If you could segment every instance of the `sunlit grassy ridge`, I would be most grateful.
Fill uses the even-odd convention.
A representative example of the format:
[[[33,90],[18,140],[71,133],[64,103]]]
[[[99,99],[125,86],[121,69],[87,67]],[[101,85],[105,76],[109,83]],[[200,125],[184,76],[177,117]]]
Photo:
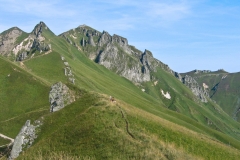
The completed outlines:
[[[177,79],[171,74],[159,67],[157,71],[151,73],[154,78],[151,82],[143,83],[137,88],[139,88],[134,95],[139,94],[140,89],[145,89],[146,93],[150,95],[156,99],[160,106],[168,108],[172,110],[183,114],[193,119],[202,124],[219,131],[229,135],[235,138],[240,139],[240,131],[238,126],[239,124],[234,121],[225,114],[220,107],[215,104],[211,102],[207,104],[200,103],[196,97],[192,93],[190,89],[185,86]],[[65,38],[61,38],[66,41],[66,43],[60,52],[64,54],[63,49],[68,50],[68,55],[70,54],[75,61],[76,64],[74,68],[76,70],[82,67],[77,67],[83,63],[87,64],[87,67],[93,67],[91,62],[88,64],[89,58],[85,59],[84,55],[88,55],[97,47],[93,47],[90,45],[86,45],[88,46],[82,48],[83,52],[81,51],[79,52],[76,47],[72,47],[75,45],[68,44]],[[74,30],[70,30],[64,35],[80,46],[81,39],[84,35],[80,32],[78,32],[79,27]],[[93,75],[88,72],[88,80],[93,78],[92,83],[94,88],[90,88],[96,91],[96,87],[100,87],[100,85],[93,85],[105,80],[105,76],[102,80],[101,77],[105,72],[100,75],[94,73]],[[165,92],[169,92],[171,96],[171,100],[166,99],[161,93],[161,89]],[[97,90],[111,95],[111,93],[105,91],[105,88],[109,89],[111,86],[107,86],[105,85],[103,89]],[[124,54],[125,58],[130,55],[120,49],[120,55]],[[128,98],[128,103],[133,104],[134,100],[130,101]],[[156,102],[155,104],[151,104],[151,107],[155,106]],[[139,104],[136,106],[140,107],[143,105]],[[121,91],[116,91],[118,92],[113,93],[114,95]],[[75,34],[75,39],[71,36]],[[122,99],[122,95],[117,97]],[[158,106],[156,110],[161,110]],[[98,82],[93,81],[97,78]],[[108,75],[108,77],[112,77],[112,75]],[[126,90],[124,94],[128,94]],[[91,31],[95,29],[90,28]],[[118,48],[120,47],[116,44],[115,44]],[[150,109],[145,107],[148,111]],[[94,71],[96,68],[94,65]],[[114,77],[113,79],[119,79]],[[89,88],[89,85],[85,83]],[[118,83],[119,86],[122,83]],[[156,114],[154,110],[153,114]],[[111,84],[110,82],[106,84]],[[187,120],[188,124],[190,122]],[[80,60],[81,62],[76,61]],[[78,74],[81,74],[79,71]],[[155,85],[155,81],[157,84]],[[129,97],[133,96],[126,96]],[[87,75],[83,73],[82,74]]]
[[[211,135],[218,138],[224,135],[212,130],[208,127],[203,126],[202,124],[206,125],[207,122],[204,116],[206,116],[214,122],[212,128],[217,129],[236,138],[239,136],[234,132],[238,132],[237,123],[230,120],[230,123],[224,123],[217,118],[217,116],[212,114],[218,112],[211,109],[212,105],[210,103],[208,108],[201,104],[194,102],[193,103],[194,97],[190,90],[171,75],[161,69],[157,72],[159,79],[159,88],[168,89],[173,96],[173,98],[170,102],[162,97],[159,90],[153,89],[159,94],[156,94],[158,98],[152,96],[143,92],[131,82],[124,78],[120,78],[117,74],[111,72],[104,67],[97,64],[88,59],[84,54],[77,50],[77,48],[68,43],[63,39],[52,35],[52,33],[45,32],[46,39],[51,39],[51,43],[53,47],[53,52],[59,54],[59,58],[57,58],[56,64],[60,66],[60,55],[64,57],[71,67],[76,80],[76,86],[86,89],[90,91],[92,90],[114,96],[130,104],[154,114],[165,118],[199,132]],[[33,71],[33,73],[42,76],[42,73],[48,72],[48,68],[54,68],[54,63],[48,63],[48,65],[42,68],[41,72]],[[182,115],[164,108],[169,107],[169,104],[176,108],[179,109]],[[45,59],[51,55],[47,55],[38,58],[39,63],[46,61]],[[31,69],[30,62],[33,67],[35,59],[27,61],[26,66]],[[63,79],[52,76],[51,81],[58,81]],[[223,113],[221,113],[225,119],[229,122],[229,118]],[[63,69],[57,69],[62,71],[59,75],[63,74]],[[228,143],[229,139],[228,138],[223,142]],[[233,139],[229,140],[234,143]],[[219,123],[223,125],[218,125]],[[191,118],[196,120],[189,119]]]
[[[157,78],[158,83],[154,86],[154,81],[144,83],[139,86],[134,85],[132,82],[110,71],[104,67],[95,63],[87,58],[84,53],[69,43],[63,38],[55,36],[49,29],[44,29],[43,35],[52,46],[52,52],[46,55],[39,55],[31,59],[26,60],[21,63],[13,63],[3,58],[0,62],[1,67],[5,68],[0,76],[2,92],[0,92],[0,97],[5,106],[0,106],[2,110],[0,118],[0,132],[14,138],[28,118],[33,121],[43,116],[44,122],[38,137],[33,146],[25,151],[19,159],[63,159],[62,157],[89,159],[156,159],[160,158],[165,159],[236,159],[239,155],[240,144],[239,139],[239,123],[234,121],[217,105],[211,102],[204,104],[198,101],[188,88],[170,74],[160,68],[154,73]],[[49,113],[48,93],[52,84],[59,81],[65,83],[73,90],[80,90],[84,93],[79,100],[59,111],[54,113]],[[76,80],[76,85],[69,84],[68,78],[64,74],[64,61],[68,62]],[[166,99],[160,92],[161,89],[169,92],[171,96],[170,100]],[[117,103],[110,103],[108,99],[110,95],[117,99]],[[141,91],[142,88],[146,89],[146,93]],[[61,55],[65,60],[61,60]]]
[[[206,136],[192,131],[141,110],[118,100],[114,103],[108,101],[108,97],[102,95],[86,93],[77,101],[58,112],[46,115],[44,119],[44,124],[41,128],[41,132],[38,139],[33,147],[32,147],[18,159],[22,159],[34,157],[39,154],[44,159],[51,155],[61,155],[63,152],[70,157],[87,157],[90,159],[172,159],[200,159],[201,157],[205,159],[235,159],[240,155],[237,150],[225,145]]]

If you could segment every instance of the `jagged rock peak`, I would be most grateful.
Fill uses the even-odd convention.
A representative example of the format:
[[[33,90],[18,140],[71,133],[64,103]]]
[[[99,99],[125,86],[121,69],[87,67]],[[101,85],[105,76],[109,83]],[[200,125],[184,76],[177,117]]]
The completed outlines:
[[[103,30],[102,34],[106,34],[110,35],[107,31]]]
[[[98,46],[103,46],[103,45],[112,41],[112,37],[111,36],[108,32],[104,31],[103,31],[100,38],[98,44],[100,45]]]
[[[32,34],[33,34],[38,38],[41,34],[43,30],[43,28],[48,29],[48,28],[44,22],[40,21],[40,23],[35,26],[33,32],[32,30]]]
[[[124,45],[124,46],[128,45],[128,40],[125,38],[115,34],[112,36],[112,41],[117,43],[121,45],[121,46]]]
[[[146,49],[145,50],[143,54],[145,54],[149,56],[153,57],[153,56],[152,52]]]

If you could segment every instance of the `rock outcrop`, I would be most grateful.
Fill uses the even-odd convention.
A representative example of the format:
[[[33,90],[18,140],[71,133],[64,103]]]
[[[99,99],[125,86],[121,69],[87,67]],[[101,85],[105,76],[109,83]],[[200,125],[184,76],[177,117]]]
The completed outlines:
[[[174,74],[176,78],[182,82],[182,77],[180,73],[176,72]]]
[[[61,82],[60,82],[53,84],[51,87],[51,91],[49,93],[50,110],[50,112],[54,112],[59,110],[65,107],[65,106],[70,104],[75,101],[75,99],[74,95],[66,85]]]
[[[70,66],[69,67],[69,63],[67,61],[66,62],[64,57],[63,56],[62,59],[64,62],[65,68],[64,69],[64,73],[67,78],[68,76],[68,80],[72,83],[75,84],[75,79]]]
[[[93,46],[97,46],[96,45],[93,39],[93,36],[89,34],[88,36],[89,38],[89,42],[88,43]]]
[[[205,97],[209,97],[209,93],[200,86],[194,78],[188,75],[186,75],[186,76],[182,78],[182,80],[183,84],[184,84],[188,87],[190,88],[194,95],[195,95],[203,102],[208,102],[207,98]]]
[[[157,71],[158,66],[171,74],[184,84],[189,87],[196,96],[203,102],[207,102],[208,93],[191,77],[187,76],[183,77],[178,73],[172,70],[169,66],[154,58],[152,53],[148,50],[143,51],[145,52],[140,51],[133,46],[129,46],[127,38],[122,37],[115,34],[112,37],[108,32],[104,31],[101,33],[85,25],[82,25],[77,28],[64,33],[59,36],[61,36],[68,41],[68,38],[72,38],[72,35],[81,37],[79,44],[81,45],[82,49],[89,58],[111,70],[116,73],[128,79],[136,84],[153,80],[157,80],[152,73]],[[65,75],[71,74],[70,71],[70,67],[65,67]],[[208,73],[210,71],[206,70],[202,71],[196,70],[196,74],[200,72],[204,73]],[[94,42],[93,38],[99,40],[96,42]],[[77,39],[76,37],[71,40]]]
[[[115,34],[112,36],[112,41],[110,42],[115,43],[125,51],[126,53],[131,54],[131,50],[128,44],[128,40],[125,38]]]
[[[27,58],[28,57],[28,53],[25,51],[21,53],[20,53],[17,58],[16,60],[19,61],[21,61]]]
[[[49,51],[51,48],[51,44],[48,44],[43,41],[45,41],[45,37],[43,35],[42,37],[43,29],[44,28],[47,26],[42,22],[40,22],[34,29],[32,32],[32,35],[31,35],[34,39],[34,41],[32,45],[32,49],[35,49],[39,51],[40,52],[45,51]]]
[[[104,31],[103,31],[100,37],[98,44],[100,46],[102,46],[106,44],[111,42],[112,38],[110,34],[108,32]]]
[[[22,35],[23,31],[22,31],[18,28],[16,27],[14,27],[0,34],[0,54],[3,55],[10,55],[10,51],[12,51],[16,44],[16,41],[18,37]]]
[[[61,36],[68,41],[69,38],[81,45],[82,49],[89,58],[122,76],[126,78],[135,83],[140,83],[144,82],[149,81],[155,77],[151,77],[151,72],[156,72],[158,67],[159,67],[170,73],[174,76],[175,72],[170,69],[167,65],[156,59],[155,59],[150,51],[146,50],[143,52],[138,50],[134,47],[129,45],[127,39],[115,34],[112,37],[108,32],[104,31],[101,33],[85,25],[82,25],[77,28],[64,33],[59,36]],[[77,38],[75,37],[81,37],[79,42],[75,41]],[[92,39],[98,39],[97,42]],[[73,34],[75,38],[72,39]],[[179,76],[179,81],[181,78]]]
[[[35,124],[31,124],[30,121],[31,120],[27,120],[25,124],[21,129],[19,133],[15,139],[13,145],[10,155],[8,159],[9,160],[11,160],[17,158],[21,152],[22,152],[24,148],[29,148],[37,137],[36,130],[41,124],[42,123],[38,120],[33,123]]]
[[[16,61],[22,61],[27,58],[33,56],[27,56],[30,54],[34,54],[35,51],[39,51],[40,53],[45,52],[47,52],[51,50],[51,44],[45,42],[45,38],[46,37],[42,36],[43,30],[47,28],[47,26],[42,22],[40,22],[34,29],[31,34],[30,34],[28,38],[27,38],[13,49],[13,51],[17,56]],[[23,44],[25,41],[25,45]],[[18,52],[18,56],[17,54]],[[26,43],[27,42],[29,43]]]

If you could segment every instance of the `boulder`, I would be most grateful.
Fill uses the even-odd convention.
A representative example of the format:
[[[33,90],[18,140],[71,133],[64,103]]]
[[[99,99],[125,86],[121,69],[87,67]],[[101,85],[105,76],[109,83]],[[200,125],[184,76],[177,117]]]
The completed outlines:
[[[50,110],[50,112],[54,112],[59,110],[65,107],[65,106],[70,104],[75,101],[75,97],[74,96],[70,90],[66,85],[61,82],[60,82],[53,84],[49,93]]]
[[[36,128],[40,126],[41,124],[41,122],[39,121],[35,121],[35,125],[32,125],[30,122],[30,120],[27,120],[24,126],[23,126],[18,134],[15,139],[13,145],[10,155],[8,158],[8,160],[11,160],[17,158],[24,148],[29,148],[37,137],[36,132]]]

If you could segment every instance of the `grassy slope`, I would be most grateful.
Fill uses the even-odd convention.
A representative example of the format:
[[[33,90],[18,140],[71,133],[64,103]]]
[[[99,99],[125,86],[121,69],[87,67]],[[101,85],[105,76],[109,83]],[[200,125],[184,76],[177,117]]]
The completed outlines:
[[[50,155],[54,155],[53,159],[60,156],[90,159],[165,159],[197,159],[201,158],[208,159],[237,159],[240,154],[238,151],[206,136],[197,133],[153,115],[119,100],[115,103],[108,102],[108,96],[104,95],[92,94],[86,93],[77,101],[58,112],[45,116],[44,122],[38,139],[34,146],[32,147],[22,156],[18,159],[27,159],[35,156],[49,159]]]
[[[159,83],[154,87],[152,82],[148,82],[144,84],[142,84],[142,88],[144,88],[148,94],[157,99],[161,106],[164,106],[170,109],[181,113],[193,119],[202,124],[207,125],[212,128],[234,137],[239,139],[240,137],[238,133],[240,133],[239,129],[238,124],[231,120],[219,107],[214,104],[210,102],[210,104],[206,105],[199,103],[198,104],[191,101],[196,100],[191,91],[170,74],[166,72],[159,68],[157,73],[154,73],[154,77],[157,77]],[[70,39],[76,43],[80,42],[81,37],[83,35],[70,29],[67,36]],[[165,92],[167,91],[171,93],[172,99],[168,100],[163,97],[160,91],[162,88]],[[77,40],[68,35],[76,33]],[[80,59],[83,61],[85,57],[78,57],[74,60]],[[66,44],[66,48],[70,47],[70,45]],[[86,65],[91,66],[91,62]],[[125,57],[128,57],[128,54],[125,54]],[[85,73],[81,74],[85,77]],[[94,81],[92,84],[96,84]],[[102,93],[108,93],[107,91]],[[85,53],[86,55],[89,53]],[[107,76],[110,77],[111,75]],[[154,113],[155,111],[151,112]]]
[[[239,97],[240,89],[239,81],[240,79],[240,73],[232,73],[218,72],[204,73],[194,74],[190,72],[186,74],[188,74],[194,77],[196,77],[197,82],[200,84],[204,83],[208,85],[210,90],[210,94],[211,98],[217,102],[228,115],[237,119],[240,121],[240,114],[236,115],[235,116],[236,111],[240,106],[240,95]],[[217,83],[219,83],[217,91],[214,95],[214,90],[211,90]],[[225,79],[221,80],[223,76],[228,75]]]
[[[48,85],[41,85],[48,87],[52,83],[59,81],[67,82],[67,80],[63,75],[63,63],[60,59],[60,55],[64,56],[71,66],[76,79],[76,86],[90,91],[94,91],[111,95],[129,104],[121,106],[122,107],[131,105],[133,112],[137,110],[142,113],[140,120],[134,113],[128,114],[131,125],[136,124],[134,134],[141,139],[140,130],[143,126],[149,129],[142,132],[146,134],[145,140],[149,140],[146,137],[161,136],[156,139],[161,139],[162,147],[161,153],[168,152],[163,150],[169,148],[168,142],[174,143],[177,147],[173,146],[176,150],[177,154],[182,150],[178,148],[184,147],[183,153],[192,153],[201,156],[201,152],[208,157],[215,156],[217,159],[218,155],[210,155],[206,153],[210,150],[206,146],[211,146],[202,141],[202,145],[198,142],[189,149],[189,144],[194,144],[196,137],[200,137],[199,135],[193,138],[189,138],[193,132],[182,133],[172,132],[168,125],[163,127],[168,131],[159,130],[164,119],[183,126],[177,129],[181,130],[185,127],[193,131],[203,134],[207,134],[220,140],[226,144],[230,144],[236,148],[240,149],[240,143],[234,139],[221,133],[204,126],[188,117],[173,111],[163,108],[169,104],[162,99],[156,98],[148,94],[143,92],[129,81],[111,72],[105,68],[94,63],[87,58],[76,49],[68,44],[64,40],[54,36],[51,32],[44,32],[46,38],[50,39],[53,47],[53,52],[48,55],[41,56],[24,62],[26,71],[30,73],[34,77],[38,78]],[[113,152],[109,146],[113,145],[113,148],[120,149],[114,155],[101,155],[104,156],[110,156],[119,157],[120,153],[125,153],[124,156],[131,156],[137,154],[135,157],[142,157],[142,153],[137,153],[132,145],[142,149],[143,153],[147,153],[149,147],[155,149],[150,157],[155,155],[160,142],[155,142],[153,138],[150,140],[154,142],[147,142],[142,145],[137,146],[138,143],[132,143],[126,144],[130,140],[124,135],[118,135],[118,132],[114,131],[115,135],[108,137],[119,141],[120,145],[115,145],[114,141],[107,139],[102,143],[103,138],[109,136],[110,132],[104,132],[108,123],[112,124],[112,120],[119,119],[111,115],[120,112],[116,110],[112,114],[108,107],[103,113],[101,121],[95,121],[92,114],[84,118],[82,109],[86,109],[96,101],[90,100],[87,95],[86,102],[79,101],[75,103],[75,112],[67,110],[61,111],[52,115],[48,115],[46,122],[36,145],[43,146],[43,155],[48,154],[47,150],[49,146],[40,144],[52,143],[51,147],[55,146],[56,152],[64,151],[68,151],[63,144],[67,144],[76,143],[70,137],[77,137],[82,134],[77,134],[81,129],[74,131],[77,127],[79,123],[70,123],[75,121],[72,115],[76,114],[76,118],[80,118],[79,121],[84,123],[83,141],[87,143],[84,139],[95,138],[99,138],[99,148],[97,148],[99,155],[104,150],[109,149],[108,154]],[[216,148],[216,153],[221,153],[226,157],[232,157],[228,154],[236,155],[234,151],[228,148],[222,149]],[[35,118],[41,116],[39,112],[33,112],[29,113],[25,113],[24,118]],[[149,121],[143,121],[145,113],[162,120],[153,123],[154,119],[149,118]],[[190,141],[182,146],[179,136],[183,138],[187,136]],[[181,93],[182,87],[179,87],[173,79],[174,89]],[[10,124],[14,124],[23,118],[22,115],[13,119]],[[199,144],[204,151],[199,152],[193,150]],[[103,107],[99,110],[93,110],[96,114],[100,112],[102,108],[106,108],[106,104],[97,104]],[[124,151],[122,141],[132,149]],[[101,128],[97,128],[98,134],[94,132],[90,134],[94,129],[90,124]],[[188,90],[182,92],[191,98],[192,93]],[[73,155],[76,155],[81,150],[85,150],[79,147]],[[33,151],[28,154],[36,153],[37,149],[33,147]],[[170,75],[161,70],[168,79]],[[46,106],[47,111],[40,112],[42,114],[48,112],[49,106]],[[60,139],[53,140],[57,133]],[[95,147],[95,144],[89,144],[88,148]],[[61,115],[63,113],[63,117],[58,118],[53,115]],[[119,125],[123,131],[123,120]],[[42,99],[42,102],[48,103],[48,99]],[[80,145],[82,141],[78,141],[74,146]],[[86,152],[96,158],[94,153]],[[226,145],[217,145],[224,148]],[[44,91],[46,98],[48,93]],[[52,125],[49,122],[58,124]],[[162,84],[160,87],[166,86]],[[178,104],[183,106],[186,104]],[[48,124],[52,126],[48,128]],[[164,139],[163,137],[170,137]],[[168,156],[172,154],[167,153]],[[119,136],[123,138],[121,140]]]
[[[29,74],[17,66],[12,63],[0,58],[0,67],[5,69],[0,70],[0,105],[0,133],[5,134],[10,137],[15,137],[19,131],[19,130],[24,123],[29,118],[33,119],[39,117],[44,110],[48,105],[48,96],[49,88],[35,77]],[[38,111],[36,115],[33,111]]]
[[[69,63],[75,76],[77,86],[91,91],[92,90],[114,96],[130,104],[149,112],[191,129],[200,133],[204,133],[220,139],[226,143],[230,142],[234,144],[238,149],[239,145],[239,142],[235,142],[235,140],[227,136],[202,125],[199,123],[183,115],[169,110],[164,108],[165,104],[159,99],[154,98],[151,96],[143,92],[129,81],[124,78],[121,78],[117,75],[111,72],[105,68],[99,65],[94,63],[82,54],[74,47],[67,43],[64,39],[57,37],[53,36],[49,33],[45,32],[45,36],[49,39],[51,39],[52,44],[54,53],[58,53],[60,59],[60,55],[64,56]],[[182,84],[172,77],[167,72],[161,71],[163,76],[167,76],[163,78],[165,78],[173,81],[168,85],[173,85],[178,92],[182,92],[191,98],[193,97],[190,91],[185,88]],[[38,75],[42,77],[44,72],[48,72],[48,68],[52,68],[55,64],[60,65],[61,61],[56,61],[56,63],[50,63],[40,72],[33,72]],[[202,109],[196,103],[192,102],[188,99],[186,103],[190,103],[187,105],[195,105],[194,111],[197,112],[197,110]],[[29,61],[25,64],[29,68],[33,67],[34,63],[30,61],[35,61],[34,59]],[[39,57],[39,62],[43,62],[47,59],[48,55],[46,56]],[[182,106],[183,110],[185,105],[184,103],[185,99],[180,102],[177,102],[178,106]],[[202,111],[202,113],[210,114],[210,117],[213,116],[211,112],[213,111]],[[62,79],[52,77],[51,81],[58,81]],[[228,135],[236,136],[231,131]],[[230,126],[230,128],[235,128],[232,125],[226,124]],[[225,134],[228,131],[224,130]]]
[[[10,143],[10,140],[6,139],[0,137],[0,146],[5,145]]]
[[[167,73],[159,69],[158,73],[156,73],[158,78],[158,82],[156,86],[151,82],[149,82],[145,85],[147,86],[146,91],[153,96],[160,96],[156,98],[163,99],[164,103],[168,108],[184,114],[192,118],[198,122],[202,124],[207,125],[212,128],[222,132],[236,138],[239,137],[239,124],[233,120],[217,105],[210,101],[210,102],[205,104],[203,103],[198,103],[194,102],[195,99],[190,90],[186,87],[181,84],[181,82],[174,78],[172,78],[172,75]],[[169,92],[171,96],[171,100],[164,98],[160,91],[161,89]]]

